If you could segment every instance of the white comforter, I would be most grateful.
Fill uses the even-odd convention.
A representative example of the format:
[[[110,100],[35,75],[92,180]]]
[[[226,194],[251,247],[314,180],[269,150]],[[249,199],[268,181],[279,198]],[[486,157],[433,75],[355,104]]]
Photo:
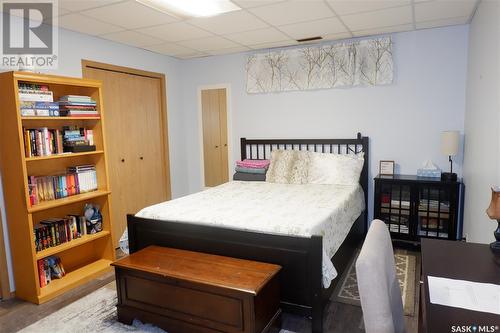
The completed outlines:
[[[209,225],[244,230],[278,234],[308,237],[312,235],[323,235],[323,284],[326,289],[337,275],[336,271],[330,259],[336,252],[346,237],[355,220],[365,208],[364,196],[361,186],[320,185],[310,184],[280,184],[264,182],[253,182],[233,181],[201,192],[158,204],[143,209],[135,216],[146,218]]]

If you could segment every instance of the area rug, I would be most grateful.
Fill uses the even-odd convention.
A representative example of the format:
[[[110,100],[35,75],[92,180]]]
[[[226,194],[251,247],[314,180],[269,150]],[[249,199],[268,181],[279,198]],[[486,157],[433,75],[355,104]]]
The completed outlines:
[[[116,291],[113,287],[113,283],[103,287],[88,295],[68,305],[18,332],[27,333],[46,333],[50,332],[87,333],[115,333],[122,332],[145,333],[166,333],[165,331],[155,326],[148,324],[144,324],[135,319],[131,326],[118,322],[116,312],[117,295]],[[280,333],[297,333],[286,329],[281,329]],[[286,318],[284,324],[286,326]]]
[[[415,284],[416,256],[409,254],[396,253],[394,256],[397,276],[401,290],[402,297],[404,308],[404,314],[407,316],[414,316],[415,312]],[[347,272],[344,276],[344,280],[340,284],[341,287],[337,289],[335,300],[339,302],[354,305],[361,306],[356,276],[355,263],[359,253],[358,251]]]
[[[112,287],[105,286],[57,311],[18,332],[26,333],[55,332],[88,333],[95,332],[113,333],[118,332],[131,332],[140,333],[144,332],[153,333],[164,333],[166,332],[152,325],[144,324],[139,321],[135,320],[132,325],[125,325],[117,321],[116,312],[117,292]]]

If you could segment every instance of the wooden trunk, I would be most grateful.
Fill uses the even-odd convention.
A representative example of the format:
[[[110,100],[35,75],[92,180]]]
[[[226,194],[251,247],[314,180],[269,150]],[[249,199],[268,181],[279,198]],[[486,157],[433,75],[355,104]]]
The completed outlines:
[[[279,307],[280,301],[278,272],[282,267],[275,265],[169,248],[150,246],[114,263],[115,268],[118,294],[118,320],[129,325],[135,319],[154,324],[172,333],[181,332],[264,332],[278,329],[281,311]]]

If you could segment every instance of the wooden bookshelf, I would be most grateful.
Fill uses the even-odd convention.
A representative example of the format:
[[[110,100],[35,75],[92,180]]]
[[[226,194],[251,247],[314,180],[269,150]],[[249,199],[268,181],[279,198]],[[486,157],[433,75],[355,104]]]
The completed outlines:
[[[21,72],[0,72],[0,98],[2,105],[0,112],[0,149],[2,156],[0,162],[11,250],[17,297],[38,304],[45,302],[110,270],[110,263],[115,259],[112,235],[111,204],[104,127],[104,114],[101,81]],[[18,82],[48,85],[54,96],[54,101],[65,95],[82,95],[89,96],[96,100],[100,117],[20,117],[18,90]],[[59,129],[67,125],[77,125],[93,130],[96,151],[79,153],[72,153],[38,157],[25,157],[23,128],[47,127],[53,129]],[[82,214],[85,203],[95,203],[100,206],[103,219],[103,231],[90,235],[86,235],[68,242],[36,252],[33,228],[42,220],[52,217],[63,217],[69,214]],[[96,166],[98,190],[30,205],[28,186],[28,175],[53,175],[63,171],[68,167],[83,164],[92,164]],[[41,288],[39,284],[37,261],[54,254],[60,257],[67,274],[62,279],[53,279],[50,284]]]

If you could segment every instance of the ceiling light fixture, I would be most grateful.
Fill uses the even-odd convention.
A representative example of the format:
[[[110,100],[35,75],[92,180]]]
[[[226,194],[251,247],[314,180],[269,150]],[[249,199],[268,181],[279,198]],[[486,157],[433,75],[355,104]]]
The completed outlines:
[[[177,14],[186,17],[207,17],[242,9],[228,0],[135,0],[138,2],[157,10],[171,14]]]

